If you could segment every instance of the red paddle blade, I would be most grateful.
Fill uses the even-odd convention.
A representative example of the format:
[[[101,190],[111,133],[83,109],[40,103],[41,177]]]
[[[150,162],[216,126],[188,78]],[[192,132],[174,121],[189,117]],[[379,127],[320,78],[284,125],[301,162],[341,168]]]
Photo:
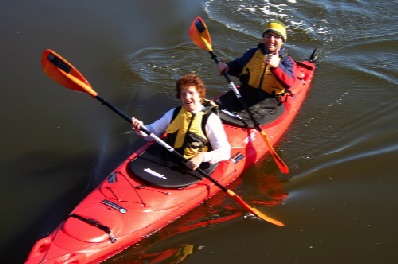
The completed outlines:
[[[79,71],[71,64],[65,59],[53,51],[48,49],[43,52],[41,60],[42,67],[47,76],[48,76],[61,85],[69,89],[90,94],[91,96],[96,97],[97,93],[92,88],[89,83]]]
[[[207,51],[212,51],[211,37],[207,29],[207,27],[202,18],[198,16],[193,22],[190,28],[188,33],[193,42],[198,46],[203,49]]]

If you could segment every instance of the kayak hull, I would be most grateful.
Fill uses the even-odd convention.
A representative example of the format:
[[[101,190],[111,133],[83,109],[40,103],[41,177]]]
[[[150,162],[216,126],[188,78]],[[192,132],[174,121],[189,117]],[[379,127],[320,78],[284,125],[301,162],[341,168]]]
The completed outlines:
[[[128,170],[128,164],[156,142],[148,142],[123,162],[98,186],[83,200],[76,206],[67,219],[62,222],[50,235],[41,239],[33,246],[26,263],[85,263],[100,262],[133,245],[185,214],[218,192],[219,188],[206,178],[185,188],[177,189],[161,188],[147,185],[132,175]],[[222,161],[211,175],[216,180],[222,185],[228,185],[241,175],[244,170],[258,161],[269,151],[264,141],[262,134],[255,129],[242,128],[229,125],[224,125],[225,130],[232,148],[231,159],[227,161]],[[272,145],[276,144],[289,127],[300,108],[307,94],[314,74],[315,64],[311,62],[306,61],[298,64],[299,76],[291,90],[295,97],[289,96],[284,104],[286,109],[282,115],[272,122],[261,127],[267,135]]]

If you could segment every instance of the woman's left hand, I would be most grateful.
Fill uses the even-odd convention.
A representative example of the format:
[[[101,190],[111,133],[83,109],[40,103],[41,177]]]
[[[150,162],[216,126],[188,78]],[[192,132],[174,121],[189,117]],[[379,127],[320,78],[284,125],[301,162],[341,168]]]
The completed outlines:
[[[204,156],[203,153],[200,152],[196,155],[190,160],[186,163],[189,168],[193,170],[196,170],[200,165],[203,161],[204,160]]]

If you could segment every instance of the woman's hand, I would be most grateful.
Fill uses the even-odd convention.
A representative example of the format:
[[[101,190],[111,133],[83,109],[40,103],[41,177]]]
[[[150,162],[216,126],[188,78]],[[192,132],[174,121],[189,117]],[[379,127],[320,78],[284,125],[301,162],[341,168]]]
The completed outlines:
[[[140,132],[141,128],[143,124],[143,122],[133,117],[132,118],[132,129],[136,131],[136,132]]]
[[[204,160],[204,156],[203,153],[199,152],[198,154],[194,156],[191,160],[189,160],[186,164],[190,169],[195,170],[197,169]]]

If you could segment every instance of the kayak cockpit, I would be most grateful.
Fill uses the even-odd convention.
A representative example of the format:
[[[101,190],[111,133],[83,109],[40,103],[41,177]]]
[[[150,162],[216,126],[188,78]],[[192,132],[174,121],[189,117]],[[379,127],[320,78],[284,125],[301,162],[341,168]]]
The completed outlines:
[[[240,88],[239,87],[239,92],[254,118],[259,124],[261,126],[268,124],[280,117],[285,111],[285,105],[279,101],[281,99],[269,95],[260,89],[256,89],[245,86]],[[238,100],[234,92],[232,90],[225,93],[215,100],[220,109],[220,117],[224,123],[238,127],[251,128],[255,127],[249,113],[244,108]]]
[[[174,161],[173,162],[166,158],[165,155],[173,155],[172,153],[168,154],[164,147],[154,143],[145,151],[134,159],[129,162],[127,170],[131,177],[142,181],[150,186],[165,188],[178,189],[187,187],[203,179],[203,175],[196,171],[193,171],[186,167],[182,162]],[[204,172],[211,174],[217,166],[217,164],[202,163],[200,167]]]

